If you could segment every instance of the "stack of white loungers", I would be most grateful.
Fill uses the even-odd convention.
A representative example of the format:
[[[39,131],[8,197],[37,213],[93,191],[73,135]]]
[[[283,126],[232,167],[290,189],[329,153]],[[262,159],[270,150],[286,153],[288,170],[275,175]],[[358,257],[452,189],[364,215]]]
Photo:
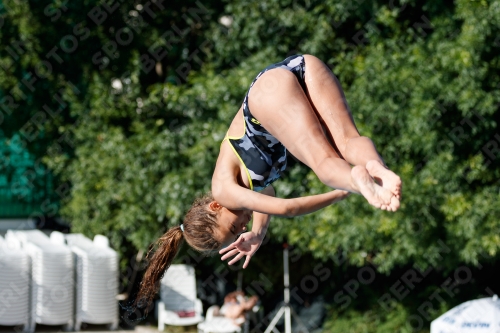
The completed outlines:
[[[19,325],[23,325],[25,331],[29,331],[29,300],[30,278],[30,258],[22,248],[19,241],[15,240],[5,241],[0,235],[0,325],[10,326]]]
[[[23,248],[30,257],[31,261],[32,280],[31,283],[31,311],[30,330],[34,332],[36,324],[57,325],[65,325],[67,330],[71,330],[73,326],[74,286],[74,268],[73,255],[70,249],[65,245],[53,243],[44,233],[38,230],[20,231],[13,231],[9,230],[6,235],[6,240],[14,239],[20,241]]]
[[[118,304],[116,298],[118,291],[118,256],[116,252],[109,247],[108,238],[98,235],[92,241],[81,234],[62,234],[54,231],[50,236],[55,240],[64,238],[75,255],[76,261],[76,301],[75,330],[79,330],[82,322],[93,324],[108,324],[110,329],[116,329],[118,326]]]

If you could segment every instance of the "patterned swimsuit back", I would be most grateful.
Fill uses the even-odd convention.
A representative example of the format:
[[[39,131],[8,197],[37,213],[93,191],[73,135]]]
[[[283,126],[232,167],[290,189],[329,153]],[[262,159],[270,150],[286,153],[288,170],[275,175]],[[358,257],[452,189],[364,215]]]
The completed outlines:
[[[287,58],[283,61],[269,66],[259,73],[250,86],[245,96],[243,103],[243,115],[245,127],[244,135],[241,137],[231,137],[227,136],[224,140],[228,140],[233,150],[245,167],[251,190],[260,191],[278,179],[286,168],[287,163],[286,158],[286,149],[282,143],[267,131],[251,113],[248,104],[248,95],[252,87],[260,76],[271,69],[280,68],[288,70],[294,74],[302,87],[305,91],[305,64],[303,55],[295,55]]]

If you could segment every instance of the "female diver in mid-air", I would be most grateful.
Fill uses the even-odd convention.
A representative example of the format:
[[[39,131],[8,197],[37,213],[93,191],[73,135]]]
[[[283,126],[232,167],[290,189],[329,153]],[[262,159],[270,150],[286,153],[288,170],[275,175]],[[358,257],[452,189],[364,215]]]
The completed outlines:
[[[138,301],[150,303],[156,292],[161,278],[175,256],[183,238],[195,249],[204,252],[220,251],[223,260],[234,257],[228,264],[233,264],[245,256],[244,269],[248,264],[250,259],[260,246],[272,215],[291,217],[311,213],[343,199],[351,192],[363,195],[371,205],[382,210],[395,211],[399,208],[402,184],[400,178],[386,167],[371,139],[359,135],[339,82],[330,69],[316,57],[309,55],[295,55],[264,69],[254,80],[222,143],[212,179],[212,192],[196,200],[186,215],[183,224],[172,228],[158,240],[158,248],[151,258],[138,295]],[[339,189],[324,194],[288,199],[276,198],[272,184],[285,169],[287,151],[313,170],[320,180],[329,187]],[[252,231],[244,231],[253,214]]]

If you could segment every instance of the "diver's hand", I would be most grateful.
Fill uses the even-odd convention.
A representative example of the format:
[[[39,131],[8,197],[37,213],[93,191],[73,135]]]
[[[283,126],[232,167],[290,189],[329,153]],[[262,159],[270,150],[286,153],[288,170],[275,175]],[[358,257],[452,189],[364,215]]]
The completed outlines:
[[[259,248],[263,240],[263,239],[254,232],[251,231],[241,234],[237,240],[225,248],[219,251],[220,254],[224,254],[221,258],[221,260],[225,260],[231,257],[235,256],[232,260],[228,262],[229,266],[233,264],[240,260],[243,256],[247,256],[244,265],[243,263],[243,268],[247,267],[251,258],[254,254]]]

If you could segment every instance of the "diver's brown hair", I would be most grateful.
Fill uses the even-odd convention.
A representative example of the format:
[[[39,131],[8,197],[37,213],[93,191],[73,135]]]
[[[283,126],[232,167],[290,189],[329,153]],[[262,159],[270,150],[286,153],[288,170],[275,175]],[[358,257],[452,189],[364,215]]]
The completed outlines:
[[[184,238],[188,244],[196,250],[206,254],[210,254],[221,247],[221,241],[217,240],[214,235],[217,228],[217,212],[211,210],[207,207],[214,199],[210,192],[195,200],[185,217],[183,223],[184,232],[179,225],[170,229],[156,242],[156,251],[151,250],[148,254],[148,266],[142,280],[135,304],[147,311],[152,301],[160,286],[160,282],[163,276],[177,254]]]

